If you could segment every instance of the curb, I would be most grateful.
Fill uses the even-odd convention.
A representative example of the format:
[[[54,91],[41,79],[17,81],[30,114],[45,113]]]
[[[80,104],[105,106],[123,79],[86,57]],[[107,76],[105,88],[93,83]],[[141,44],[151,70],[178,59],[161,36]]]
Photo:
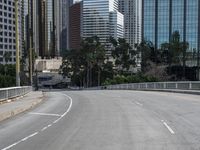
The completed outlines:
[[[200,90],[195,90],[197,91],[193,90],[178,90],[168,89],[164,90],[160,89],[117,89],[115,90],[121,90],[136,91],[143,91],[158,92],[165,92],[174,93],[187,94],[196,95],[200,95]],[[106,89],[108,90],[112,90],[110,91],[114,90],[116,89]]]
[[[44,99],[44,93],[42,93],[42,97],[39,97],[38,100],[35,101],[31,103],[25,107],[14,108],[16,109],[13,110],[9,110],[11,111],[5,112],[0,114],[0,122],[7,119],[11,118],[19,114],[34,108],[41,103]]]
[[[130,90],[133,91],[145,91],[158,92],[165,92],[174,93],[187,94],[196,95],[200,95],[200,91],[196,91],[182,90],[183,91],[179,90],[178,91],[174,90],[162,90],[156,89],[158,90],[152,89],[147,89],[145,90]]]

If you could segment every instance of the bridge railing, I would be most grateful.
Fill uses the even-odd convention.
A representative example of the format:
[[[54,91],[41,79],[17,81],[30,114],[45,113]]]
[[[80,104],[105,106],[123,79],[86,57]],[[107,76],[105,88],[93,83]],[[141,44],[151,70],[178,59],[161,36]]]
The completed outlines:
[[[200,81],[184,81],[180,82],[159,82],[141,83],[134,83],[124,84],[110,85],[106,86],[96,87],[89,88],[89,90],[98,90],[102,89],[115,90],[165,90],[169,89],[184,90],[200,90]]]
[[[24,87],[20,87],[4,88],[0,89],[0,102],[4,101],[5,100],[17,97],[22,96],[30,92],[31,90],[32,92],[32,87],[28,86],[22,86]]]

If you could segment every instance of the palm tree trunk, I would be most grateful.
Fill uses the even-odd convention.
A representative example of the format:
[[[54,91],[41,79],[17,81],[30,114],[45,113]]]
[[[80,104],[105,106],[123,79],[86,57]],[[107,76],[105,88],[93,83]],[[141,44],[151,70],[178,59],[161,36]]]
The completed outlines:
[[[90,80],[89,85],[91,88],[92,86],[92,82],[93,84],[92,77],[92,67],[90,63],[90,67],[89,71],[90,69],[89,76],[89,82]]]
[[[88,89],[89,85],[89,78],[90,80],[89,76],[90,72],[89,66],[89,62],[88,61],[87,70],[87,75],[86,86]]]
[[[101,71],[99,66],[98,68],[98,86],[102,85],[101,84],[100,81],[101,83]]]
[[[184,50],[183,55],[183,76],[186,80],[186,52]]]

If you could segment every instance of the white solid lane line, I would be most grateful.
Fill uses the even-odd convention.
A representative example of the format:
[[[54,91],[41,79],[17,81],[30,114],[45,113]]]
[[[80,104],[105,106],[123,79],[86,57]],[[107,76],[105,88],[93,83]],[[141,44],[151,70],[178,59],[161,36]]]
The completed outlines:
[[[32,115],[36,115],[47,116],[52,116],[61,117],[61,115],[57,114],[46,113],[42,113],[32,112],[28,114]]]
[[[53,125],[51,124],[55,124],[59,122],[62,118],[66,116],[71,109],[72,105],[72,98],[69,96],[65,94],[61,94],[63,95],[69,99],[70,100],[70,104],[67,110],[61,115],[59,115],[59,118],[54,121],[53,122],[53,123],[48,125],[45,127],[44,127],[39,131],[29,135],[29,136],[26,137],[13,144],[10,145],[0,150],[8,150],[17,145],[35,136],[41,132],[45,131],[47,129]],[[45,115],[43,114],[47,115],[48,114],[42,113],[37,114],[39,113],[33,113],[32,114],[43,115],[41,114]],[[52,115],[54,116],[58,114],[51,114],[52,117]],[[30,113],[28,113],[30,114],[32,113]]]
[[[175,133],[172,129],[166,122],[162,120],[162,122],[166,128],[170,131],[171,134],[175,134]]]

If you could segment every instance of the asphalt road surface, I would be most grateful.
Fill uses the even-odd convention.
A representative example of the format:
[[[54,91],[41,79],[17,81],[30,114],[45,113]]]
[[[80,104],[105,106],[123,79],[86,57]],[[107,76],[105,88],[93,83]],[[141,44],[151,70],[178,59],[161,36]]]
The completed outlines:
[[[46,100],[37,108],[0,123],[0,150],[86,150],[200,150],[200,96],[181,94],[153,92],[125,91],[66,91],[64,92],[50,92],[46,93]]]

